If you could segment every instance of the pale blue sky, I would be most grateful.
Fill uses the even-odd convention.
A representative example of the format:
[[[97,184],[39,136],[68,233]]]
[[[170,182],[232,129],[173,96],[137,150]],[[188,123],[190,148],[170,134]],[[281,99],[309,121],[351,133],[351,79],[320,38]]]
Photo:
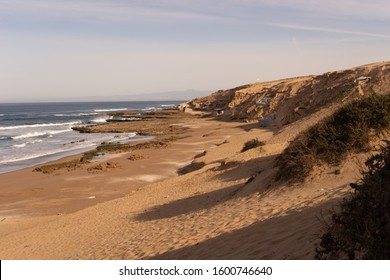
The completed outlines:
[[[390,0],[346,0],[342,1],[282,0],[271,1],[259,0],[135,0],[0,0],[0,101],[44,100],[48,98],[123,95],[191,89],[214,90],[233,87],[248,83],[324,72],[379,61],[390,60]]]

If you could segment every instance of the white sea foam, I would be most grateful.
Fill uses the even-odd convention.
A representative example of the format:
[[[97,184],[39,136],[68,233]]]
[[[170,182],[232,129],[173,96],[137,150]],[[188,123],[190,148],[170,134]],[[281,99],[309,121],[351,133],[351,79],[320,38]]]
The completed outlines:
[[[115,108],[113,109],[96,109],[93,111],[98,112],[109,112],[120,111],[124,111],[128,109],[126,108]]]
[[[28,133],[16,136],[13,136],[12,139],[17,140],[21,139],[30,138],[36,137],[43,136],[47,135],[47,132],[32,132]]]
[[[97,113],[80,113],[76,115],[80,116],[95,116],[99,114]]]
[[[91,122],[98,123],[105,123],[106,122],[106,118],[97,118],[92,120],[91,121]]]
[[[147,107],[144,109],[141,110],[143,111],[155,111],[156,109],[156,107]]]
[[[52,135],[60,134],[63,133],[72,131],[72,129],[70,128],[68,129],[62,130],[48,131],[47,134]]]
[[[129,138],[132,138],[136,136],[138,134],[134,133],[128,133],[125,135]]]
[[[26,147],[26,145],[31,145],[39,143],[41,143],[44,141],[41,139],[37,139],[39,140],[29,141],[19,144],[15,144],[11,147],[20,148]]]
[[[66,155],[69,155],[85,151],[97,146],[96,144],[92,143],[86,143],[86,144],[82,146],[78,146],[73,149],[69,149],[69,147],[66,147],[66,149],[58,149],[50,150],[46,152],[38,152],[27,155],[16,157],[7,158],[0,161],[0,165],[16,163],[26,161],[37,159],[45,157],[55,157],[51,159],[58,159]],[[47,161],[39,161],[42,162],[42,163]],[[37,163],[36,161],[35,164]]]
[[[115,118],[115,120],[122,121],[139,121],[143,119],[141,118],[133,117],[129,117],[123,118],[124,117],[120,118]]]
[[[131,139],[136,136],[136,133],[114,134],[103,134],[93,135],[93,137],[89,139],[84,134],[83,136],[85,140],[75,143],[77,145],[66,145],[58,143],[54,145],[47,146],[46,150],[42,150],[42,145],[47,145],[48,142],[44,139],[33,139],[25,141],[27,147],[21,147],[12,151],[9,149],[10,153],[0,156],[0,173],[2,173],[20,169],[21,168],[35,165],[62,158],[71,155],[87,151],[95,147],[101,142],[118,143],[126,143],[133,140]],[[35,147],[28,144],[32,144],[35,142],[44,142]],[[154,137],[142,137],[143,140],[151,139]]]
[[[133,106],[132,104],[114,103],[112,104],[96,104],[85,106],[77,106],[62,104],[61,107],[51,107],[45,104],[40,107],[12,107],[10,112],[0,111],[0,119],[9,118],[6,122],[0,122],[0,173],[3,173],[43,163],[64,157],[70,155],[84,152],[93,148],[103,142],[112,143],[126,143],[140,139],[148,139],[148,137],[139,136],[134,133],[81,134],[71,129],[74,126],[91,124],[104,123],[112,116],[108,116],[111,112],[120,111],[124,112]],[[146,106],[151,110],[157,110],[164,107],[159,104],[163,103],[168,106],[170,102],[158,102],[154,103],[143,103],[139,105],[137,103],[133,110],[140,110]],[[129,114],[130,120],[136,120],[135,115],[140,112]],[[128,119],[123,116],[113,116],[114,119],[119,118]]]
[[[26,156],[18,158],[12,158],[1,161],[0,160],[0,164],[14,163],[17,162],[29,160],[46,156],[51,156],[49,155],[57,154],[62,152],[64,151],[57,150],[59,151],[54,151],[43,153],[31,155]]]
[[[12,146],[16,148],[21,148],[25,147],[27,143],[24,143],[20,144],[16,144]]]
[[[48,127],[62,126],[69,125],[73,125],[82,123],[79,121],[74,121],[76,122],[58,123],[48,123],[42,124],[24,125],[12,126],[4,127],[0,127],[0,130],[9,130],[16,129],[31,128]]]
[[[63,133],[68,132],[73,130],[71,129],[68,129],[64,130],[56,130],[37,132],[31,132],[16,136],[13,136],[12,139],[17,140],[21,139],[38,137],[43,136],[50,136]]]
[[[91,120],[91,122],[98,123],[103,123],[107,122],[107,119],[111,118],[107,116],[101,116],[103,117],[98,117],[94,119]]]
[[[162,104],[161,107],[174,107],[177,105],[173,104]]]
[[[71,114],[66,114],[60,113],[62,114],[54,114],[54,116],[63,117],[76,117],[81,115],[78,114],[73,114],[75,113]]]
[[[97,113],[76,113],[68,114],[64,114],[60,113],[62,114],[54,114],[54,116],[61,117],[73,117],[88,116],[95,116],[99,114]]]

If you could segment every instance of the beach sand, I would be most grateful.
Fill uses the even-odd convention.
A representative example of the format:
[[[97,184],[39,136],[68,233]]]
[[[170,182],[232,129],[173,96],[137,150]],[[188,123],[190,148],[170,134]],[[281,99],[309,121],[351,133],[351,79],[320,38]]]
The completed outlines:
[[[333,111],[328,108],[289,126],[276,133],[272,129],[260,128],[258,123],[228,122],[204,118],[191,118],[176,125],[189,127],[181,138],[170,142],[166,148],[141,150],[109,155],[74,170],[61,169],[51,174],[32,172],[32,168],[0,175],[0,259],[313,259],[328,213],[350,190],[348,184],[359,179],[360,158],[351,158],[340,167],[341,173],[337,175],[331,169],[321,168],[304,184],[298,186],[280,185],[274,181],[275,168],[274,161],[296,134]],[[241,152],[244,143],[254,138],[267,142],[264,147]],[[108,168],[105,162],[109,162],[117,168]]]

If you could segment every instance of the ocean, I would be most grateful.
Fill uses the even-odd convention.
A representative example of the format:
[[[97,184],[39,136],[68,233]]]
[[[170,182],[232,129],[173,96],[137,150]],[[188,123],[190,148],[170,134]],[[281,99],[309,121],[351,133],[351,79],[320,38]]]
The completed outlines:
[[[0,173],[9,172],[84,152],[93,149],[103,142],[129,142],[149,138],[144,136],[139,136],[134,133],[110,133],[84,134],[72,130],[72,126],[78,126],[104,123],[111,117],[107,114],[111,112],[128,110],[145,111],[158,110],[172,108],[181,103],[180,101],[154,101],[150,102],[107,102],[53,103],[16,103],[0,104]]]

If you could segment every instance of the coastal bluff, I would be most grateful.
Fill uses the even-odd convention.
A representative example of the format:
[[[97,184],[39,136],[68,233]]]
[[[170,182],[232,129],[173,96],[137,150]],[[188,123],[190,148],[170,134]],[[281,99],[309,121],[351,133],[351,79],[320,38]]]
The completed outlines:
[[[265,126],[272,124],[280,126],[290,124],[334,103],[340,103],[352,100],[371,93],[387,93],[390,88],[390,62],[382,62],[362,66],[350,69],[324,73],[320,75],[299,77],[267,82],[259,82],[225,90],[219,90],[208,96],[196,98],[188,102],[188,107],[197,110],[210,112],[219,117],[235,120],[258,120],[263,122]]]

